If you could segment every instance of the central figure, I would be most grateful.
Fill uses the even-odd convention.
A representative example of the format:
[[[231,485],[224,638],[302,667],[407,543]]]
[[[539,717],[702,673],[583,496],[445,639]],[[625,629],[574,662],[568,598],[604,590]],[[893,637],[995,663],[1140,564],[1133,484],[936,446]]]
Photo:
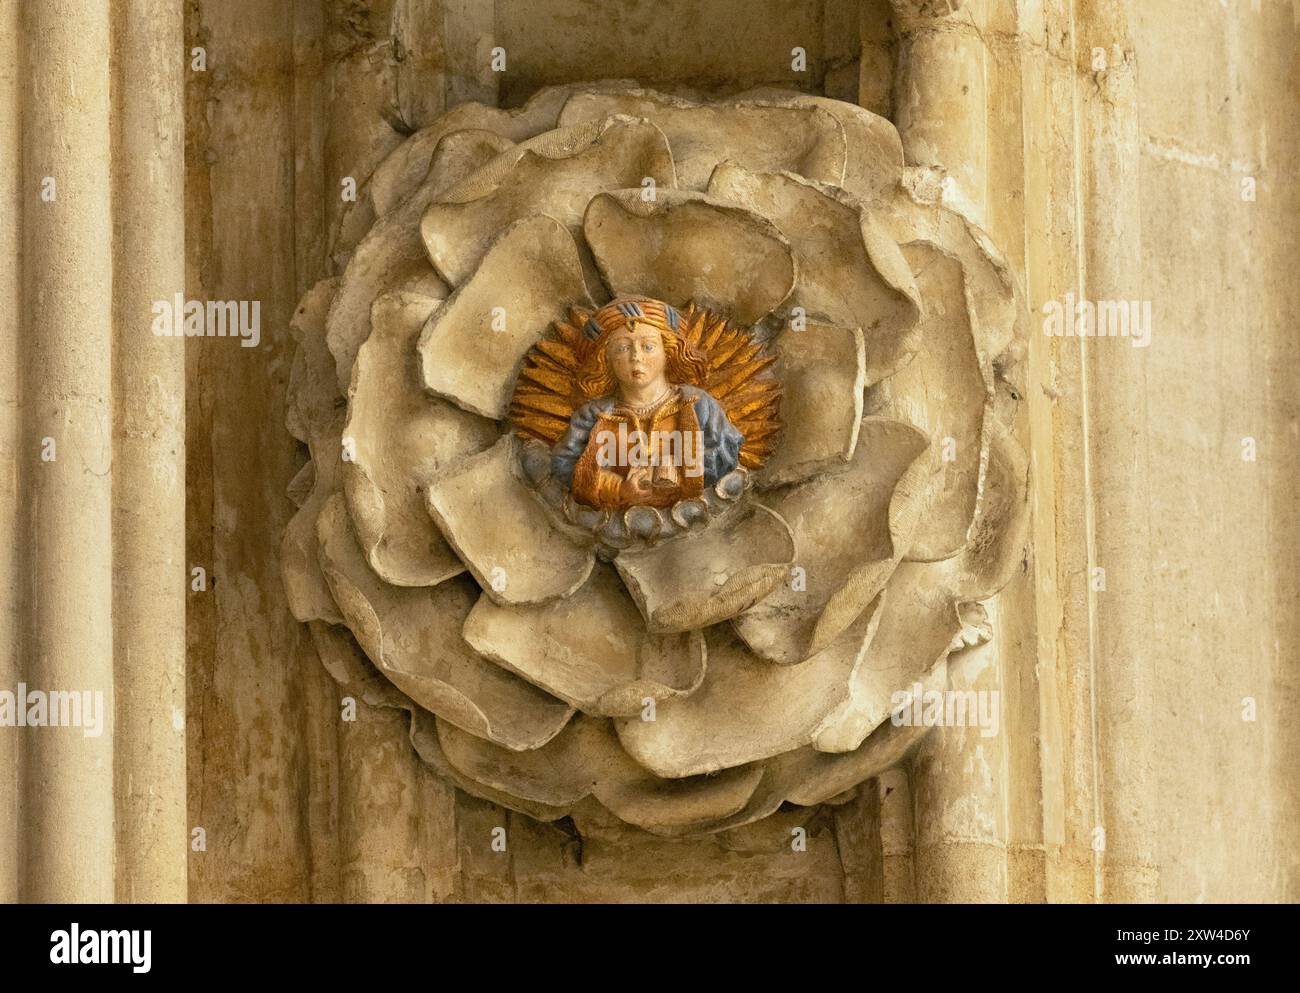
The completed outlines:
[[[695,496],[735,468],[744,439],[716,399],[704,389],[707,360],[680,335],[681,317],[673,306],[647,297],[618,298],[596,311],[581,329],[586,343],[578,382],[584,395],[595,398],[574,410],[567,432],[553,448],[552,474],[568,485],[576,502],[602,509],[624,509],[636,506],[666,507]]]

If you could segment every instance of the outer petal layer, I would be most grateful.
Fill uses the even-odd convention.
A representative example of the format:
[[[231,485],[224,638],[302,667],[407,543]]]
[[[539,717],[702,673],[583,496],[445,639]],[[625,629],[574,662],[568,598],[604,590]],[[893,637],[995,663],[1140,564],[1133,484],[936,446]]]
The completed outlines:
[[[670,189],[676,185],[672,159],[665,137],[652,123],[625,118],[613,118],[549,132],[507,151],[449,190],[426,209],[420,230],[432,264],[449,284],[456,286],[469,277],[498,233],[515,221],[536,214],[548,214],[576,231],[590,197],[602,190],[641,186],[643,178],[652,178],[659,188]]]
[[[344,433],[348,459],[342,463],[343,488],[360,543],[372,568],[384,581],[403,586],[434,585],[465,570],[463,564],[428,517],[422,492],[430,479],[459,458],[487,449],[498,437],[494,424],[422,392],[412,356],[421,327],[437,303],[425,297],[400,292],[381,295],[372,309],[372,334],[358,353],[354,371],[348,421]]]
[[[884,585],[904,552],[916,525],[925,462],[919,460],[928,443],[924,435],[910,425],[886,419],[864,418],[852,463],[842,470],[770,495],[767,501],[789,524],[795,536],[800,583],[782,585],[768,599],[734,620],[738,633],[757,654],[783,665],[801,662],[828,645],[859,616]]]
[[[875,608],[867,610],[832,644],[799,666],[776,666],[752,654],[726,625],[710,629],[708,636],[710,661],[709,678],[696,694],[659,705],[653,721],[631,718],[617,722],[621,742],[636,760],[660,776],[673,777],[701,774],[765,759],[809,744],[848,701],[851,677],[865,657],[877,620]]]
[[[560,118],[563,125],[603,119],[615,113],[651,119],[664,131],[672,149],[680,187],[702,191],[717,163],[730,159],[756,171],[789,170],[819,181],[839,184],[844,176],[846,152],[844,129],[834,116],[819,107],[740,105],[730,101],[721,105],[697,104],[650,90],[633,90],[611,93],[578,93],[568,99]]]
[[[777,449],[757,477],[758,485],[768,487],[789,484],[844,465],[851,460],[857,443],[863,408],[862,394],[865,377],[865,358],[861,329],[810,322],[799,330],[787,325],[774,340],[775,373],[782,386],[781,417],[783,424]]]
[[[302,622],[321,621],[337,624],[344,622],[327,584],[318,559],[316,529],[317,520],[326,503],[337,490],[340,465],[343,416],[340,412],[334,419],[333,431],[319,431],[311,445],[312,459],[308,464],[313,485],[310,493],[286,526],[280,548],[282,576],[290,610],[295,619]]]
[[[475,598],[473,584],[464,579],[452,580],[433,588],[403,589],[380,583],[370,572],[353,535],[342,498],[336,494],[324,508],[317,523],[322,568],[348,625],[371,659],[393,683],[419,705],[475,735],[493,740],[510,749],[535,749],[556,735],[572,716],[573,709],[477,655],[462,639],[459,632]]]
[[[905,254],[914,268],[926,307],[919,326],[922,332],[919,351],[911,363],[873,389],[869,400],[871,412],[904,419],[926,431],[935,442],[929,454],[930,472],[926,512],[908,557],[925,561],[951,556],[965,544],[974,513],[985,449],[986,417],[991,416],[993,393],[990,372],[981,368],[964,299],[960,263],[932,245],[917,242],[905,247]]]
[[[490,140],[485,141],[482,132],[453,131],[443,134],[436,157],[439,167],[419,187],[375,223],[349,259],[328,316],[328,341],[341,387],[346,388],[357,350],[368,335],[370,308],[377,297],[390,290],[410,289],[441,300],[451,291],[430,265],[419,232],[420,217],[432,198],[500,153],[504,146]]]
[[[790,242],[800,277],[788,305],[801,307],[811,316],[826,318],[834,323],[862,328],[866,345],[867,383],[875,383],[902,366],[918,348],[915,325],[920,312],[920,301],[910,268],[893,240],[886,235],[862,204],[835,188],[817,185],[790,174],[752,173],[734,164],[725,164],[717,168],[707,190],[712,197],[746,207],[772,220]]]
[[[844,181],[836,184],[855,196],[868,199],[895,187],[903,173],[904,159],[900,135],[892,122],[863,108],[843,101],[797,93],[773,87],[761,87],[739,94],[735,99],[739,102],[756,102],[775,106],[815,108],[826,112],[836,119],[844,130],[847,141],[847,156]],[[798,170],[789,170],[818,181],[821,177]]]
[[[993,434],[978,514],[972,529],[972,540],[960,554],[936,563],[902,562],[887,584],[879,628],[865,664],[855,674],[852,705],[836,725],[827,729],[814,744],[820,751],[841,752],[854,749],[889,717],[892,694],[909,692],[914,683],[935,679],[964,625],[959,605],[991,597],[1007,582],[1022,559],[1028,524],[1026,461],[1015,442],[999,427]]]
[[[637,765],[620,746],[608,720],[579,716],[550,744],[534,752],[512,753],[439,722],[438,735],[444,756],[461,774],[498,794],[527,803],[569,808],[591,795],[626,822],[660,834],[674,835],[697,831],[744,808],[763,774],[759,766],[735,767],[713,775],[665,781]]]

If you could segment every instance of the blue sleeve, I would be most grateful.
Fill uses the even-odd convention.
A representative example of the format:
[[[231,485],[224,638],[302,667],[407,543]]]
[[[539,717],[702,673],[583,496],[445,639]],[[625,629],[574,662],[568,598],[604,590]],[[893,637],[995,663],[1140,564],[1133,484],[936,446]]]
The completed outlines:
[[[737,467],[740,450],[744,440],[743,435],[732,425],[720,404],[707,392],[701,391],[694,403],[694,409],[701,429],[704,452],[704,481],[706,485],[711,485]]]
[[[552,450],[552,475],[557,478],[567,487],[572,486],[572,478],[576,463],[585,450],[590,434],[600,414],[596,401],[584,405],[576,410],[571,417],[568,430]]]

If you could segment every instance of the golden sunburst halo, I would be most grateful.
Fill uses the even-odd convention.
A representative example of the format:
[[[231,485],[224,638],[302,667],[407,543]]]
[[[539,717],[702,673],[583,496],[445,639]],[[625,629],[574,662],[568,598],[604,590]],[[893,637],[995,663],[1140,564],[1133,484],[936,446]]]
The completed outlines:
[[[733,325],[724,314],[690,303],[683,309],[681,333],[686,342],[707,358],[705,381],[688,384],[705,389],[718,401],[733,425],[744,437],[739,456],[740,465],[753,472],[762,467],[773,451],[781,427],[780,414],[781,386],[771,369],[775,359],[747,329]],[[552,331],[529,350],[520,371],[510,409],[511,420],[520,438],[534,438],[553,446],[564,436],[574,411],[591,398],[582,393],[578,380],[588,343],[581,330],[595,310],[571,306],[567,321],[556,321]]]

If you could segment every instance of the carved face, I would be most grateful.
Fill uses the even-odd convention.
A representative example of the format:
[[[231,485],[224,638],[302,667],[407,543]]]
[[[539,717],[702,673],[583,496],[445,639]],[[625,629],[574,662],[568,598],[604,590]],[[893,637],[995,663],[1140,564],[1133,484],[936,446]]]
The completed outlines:
[[[663,341],[660,331],[647,323],[636,323],[631,331],[620,331],[612,335],[606,346],[607,360],[621,391],[642,389],[663,379],[666,363]]]

